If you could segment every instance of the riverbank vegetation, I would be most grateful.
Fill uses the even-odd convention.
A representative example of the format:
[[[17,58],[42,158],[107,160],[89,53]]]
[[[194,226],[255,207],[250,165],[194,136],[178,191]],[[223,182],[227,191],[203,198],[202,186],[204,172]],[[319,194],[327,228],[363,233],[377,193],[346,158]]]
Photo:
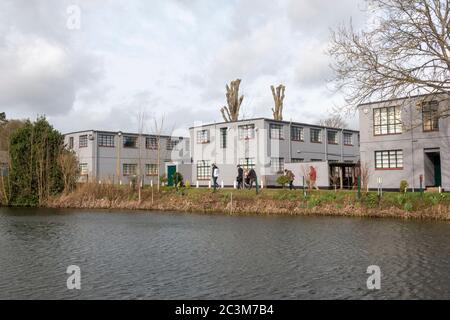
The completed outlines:
[[[49,198],[48,207],[61,208],[82,208],[147,210],[216,213],[236,215],[252,214],[257,215],[316,215],[374,217],[423,218],[433,219],[450,220],[450,194],[424,193],[417,192],[413,193],[385,192],[381,198],[374,192],[362,193],[360,199],[355,191],[348,191],[318,190],[308,191],[305,198],[303,190],[267,189],[260,190],[258,194],[253,190],[220,189],[216,192],[205,188],[183,188],[179,190],[169,187],[164,187],[158,192],[150,187],[142,189],[140,203],[137,191],[127,186],[122,186],[102,184],[83,184],[71,193]]]

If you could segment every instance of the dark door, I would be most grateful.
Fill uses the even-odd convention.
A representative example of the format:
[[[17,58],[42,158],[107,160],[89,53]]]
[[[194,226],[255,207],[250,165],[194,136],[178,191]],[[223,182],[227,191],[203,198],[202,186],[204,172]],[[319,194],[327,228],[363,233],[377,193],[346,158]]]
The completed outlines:
[[[435,186],[437,187],[441,186],[441,168],[440,155],[438,152],[434,158],[434,170],[435,182]]]
[[[174,184],[173,176],[176,171],[176,165],[170,165],[168,166],[167,167],[167,178],[168,186],[173,186]]]

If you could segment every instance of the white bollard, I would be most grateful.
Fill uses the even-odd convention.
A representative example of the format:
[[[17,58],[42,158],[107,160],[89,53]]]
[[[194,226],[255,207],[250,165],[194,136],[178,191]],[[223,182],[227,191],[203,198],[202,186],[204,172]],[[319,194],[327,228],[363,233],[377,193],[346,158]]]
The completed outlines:
[[[264,187],[263,180],[261,180],[260,183],[260,188],[263,189]]]
[[[233,188],[236,189],[237,189],[237,184],[235,180],[233,183]]]
[[[196,188],[199,188],[199,181],[196,181]]]
[[[221,187],[223,190],[224,186],[224,181],[222,179],[221,183]]]
[[[442,189],[440,185],[439,187],[438,190],[439,188],[439,193],[442,193]]]
[[[120,179],[119,184],[122,185],[122,180],[121,181]]]
[[[208,184],[208,188],[211,188],[211,181],[209,181]]]
[[[153,187],[153,180],[151,180],[150,183],[151,187]]]

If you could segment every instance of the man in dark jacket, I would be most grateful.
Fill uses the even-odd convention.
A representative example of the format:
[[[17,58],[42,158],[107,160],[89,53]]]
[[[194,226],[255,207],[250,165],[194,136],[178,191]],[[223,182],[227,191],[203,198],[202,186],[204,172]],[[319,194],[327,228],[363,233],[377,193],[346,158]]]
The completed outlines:
[[[248,172],[249,188],[250,189],[251,189],[253,185],[254,181],[255,183],[255,187],[256,185],[256,181],[257,177],[256,172],[253,168]]]
[[[242,189],[243,187],[244,171],[240,165],[238,165],[237,168],[238,168],[237,183],[237,189]]]

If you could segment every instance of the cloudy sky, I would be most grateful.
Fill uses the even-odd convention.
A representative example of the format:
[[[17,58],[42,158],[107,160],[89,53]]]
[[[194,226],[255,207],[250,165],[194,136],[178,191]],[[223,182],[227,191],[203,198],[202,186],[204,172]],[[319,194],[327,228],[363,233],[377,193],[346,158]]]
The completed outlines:
[[[0,0],[0,111],[5,111],[9,118],[34,118],[38,115],[46,115],[56,128],[64,132],[86,129],[137,131],[137,115],[141,109],[147,113],[147,130],[151,130],[152,118],[166,117],[166,127],[175,128],[180,134],[196,122],[222,121],[219,108],[225,104],[225,84],[234,79],[242,78],[241,91],[244,96],[241,117],[271,117],[272,98],[269,85],[286,84],[286,93],[284,119],[305,122],[315,122],[324,117],[333,106],[343,104],[342,96],[332,91],[328,81],[332,76],[326,51],[328,45],[330,29],[343,22],[353,21],[356,26],[363,26],[366,22],[365,5],[363,0],[283,0],[279,1],[247,0],[214,1],[210,0],[132,0],[128,1],[98,0]],[[80,9],[79,29],[74,19],[73,5]],[[357,128],[355,119],[348,119],[352,128]]]

